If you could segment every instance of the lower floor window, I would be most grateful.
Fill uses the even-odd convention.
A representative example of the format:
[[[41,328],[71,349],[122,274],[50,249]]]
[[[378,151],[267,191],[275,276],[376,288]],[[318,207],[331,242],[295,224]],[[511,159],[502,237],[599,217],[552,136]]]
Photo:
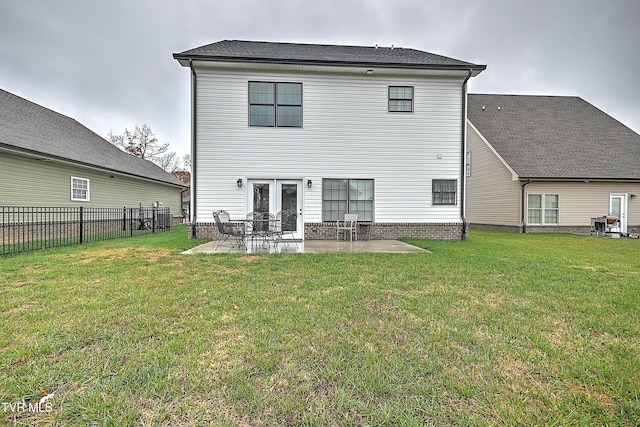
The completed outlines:
[[[75,177],[71,177],[71,201],[90,201],[90,183],[88,179],[81,178]]]
[[[455,205],[456,203],[457,180],[432,180],[432,205]]]
[[[527,210],[528,214],[527,219],[527,224],[558,224],[559,212],[559,195],[555,194],[529,194],[527,200]]]
[[[373,221],[374,189],[374,179],[322,179],[322,192],[323,196],[322,205],[322,217],[323,221],[331,221],[344,220],[344,213],[358,214],[358,221]]]

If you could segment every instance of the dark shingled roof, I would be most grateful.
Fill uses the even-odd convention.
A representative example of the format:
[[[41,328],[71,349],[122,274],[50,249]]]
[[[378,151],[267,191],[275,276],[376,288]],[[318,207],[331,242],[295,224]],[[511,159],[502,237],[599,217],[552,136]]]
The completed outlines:
[[[578,97],[470,94],[468,98],[468,119],[521,178],[572,178],[595,179],[640,179],[640,135],[589,103]]]
[[[186,186],[182,182],[153,163],[136,157],[124,152],[73,119],[0,89],[0,148],[4,148],[42,156],[48,158],[62,160],[83,165],[180,186]]]
[[[397,68],[474,70],[479,71],[484,70],[487,66],[474,64],[418,50],[406,48],[347,46],[308,44],[280,43],[251,41],[225,40],[174,54],[173,57],[178,60],[193,59],[215,61],[244,61],[274,63],[289,63],[313,65],[352,66],[379,66]]]

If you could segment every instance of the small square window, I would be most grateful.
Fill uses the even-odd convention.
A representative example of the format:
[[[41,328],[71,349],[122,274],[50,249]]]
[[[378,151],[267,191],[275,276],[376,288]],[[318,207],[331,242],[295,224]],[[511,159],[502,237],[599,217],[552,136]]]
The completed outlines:
[[[75,177],[71,177],[71,201],[90,201],[90,181],[87,179]]]
[[[432,180],[432,205],[456,205],[457,180]]]
[[[410,86],[389,86],[388,103],[388,112],[413,112],[413,108],[414,88]]]

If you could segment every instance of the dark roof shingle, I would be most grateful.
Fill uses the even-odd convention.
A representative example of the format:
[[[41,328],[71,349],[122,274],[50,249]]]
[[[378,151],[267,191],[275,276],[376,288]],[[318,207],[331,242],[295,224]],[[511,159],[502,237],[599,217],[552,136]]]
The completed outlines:
[[[195,59],[222,61],[252,61],[274,63],[298,63],[324,65],[351,66],[383,66],[401,68],[431,68],[484,70],[487,66],[474,64],[447,57],[409,48],[373,47],[334,45],[304,44],[230,40],[224,40],[172,55],[178,60]]]
[[[468,118],[500,155],[521,178],[570,178],[593,179],[640,179],[640,135],[605,113],[579,97],[469,94],[468,101]]]
[[[153,163],[128,154],[119,149],[75,120],[15,95],[0,89],[0,148],[5,148],[66,161],[170,184],[184,186],[179,180]]]

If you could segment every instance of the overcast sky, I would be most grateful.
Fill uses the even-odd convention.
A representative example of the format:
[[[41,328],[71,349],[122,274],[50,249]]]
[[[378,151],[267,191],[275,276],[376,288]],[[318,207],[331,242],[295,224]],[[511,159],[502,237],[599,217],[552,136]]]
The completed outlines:
[[[640,133],[640,1],[636,0],[320,0],[54,0],[0,0],[0,88],[73,118],[102,136],[147,123],[162,142],[170,142],[170,149],[182,156],[190,152],[190,78],[188,69],[182,68],[171,54],[225,39],[331,44],[397,46],[414,48],[488,66],[486,70],[469,82],[471,93],[539,94],[579,96]]]

